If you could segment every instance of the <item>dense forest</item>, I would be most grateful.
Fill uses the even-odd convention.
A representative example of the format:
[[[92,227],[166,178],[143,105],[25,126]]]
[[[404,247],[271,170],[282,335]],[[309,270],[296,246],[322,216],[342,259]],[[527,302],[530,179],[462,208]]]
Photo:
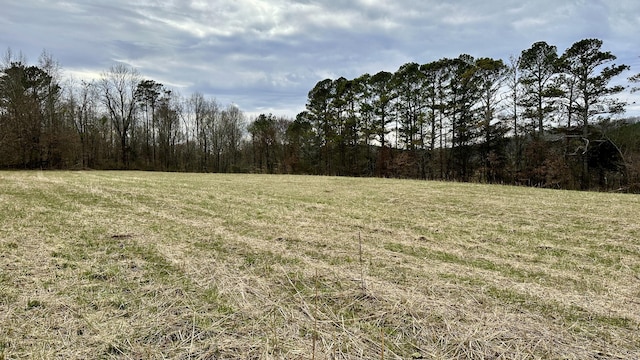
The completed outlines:
[[[626,90],[636,91],[640,75],[620,79],[629,66],[615,64],[616,56],[602,49],[602,40],[586,39],[577,42],[560,54],[555,46],[540,41],[510,59],[475,58],[465,54],[424,64],[406,63],[396,71],[362,75],[354,79],[338,78],[319,81],[309,92],[305,110],[292,119],[267,113],[250,119],[235,105],[224,106],[198,92],[184,97],[156,81],[144,78],[134,69],[118,63],[103,72],[98,80],[73,82],[62,78],[60,66],[50,54],[43,52],[35,66],[8,50],[0,66],[0,169],[129,169],[202,172],[247,172],[396,177],[456,181],[471,181],[571,189],[640,192],[640,120],[623,116],[626,104],[615,97]]]

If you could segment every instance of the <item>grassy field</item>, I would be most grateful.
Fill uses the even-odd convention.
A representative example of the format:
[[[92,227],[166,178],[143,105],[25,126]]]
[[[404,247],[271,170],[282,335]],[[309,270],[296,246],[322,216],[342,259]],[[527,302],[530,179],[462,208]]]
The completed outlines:
[[[640,196],[632,195],[556,191],[527,188],[400,180],[289,176],[187,174],[131,172],[0,172],[0,359],[41,358],[316,359],[623,359],[640,358]]]

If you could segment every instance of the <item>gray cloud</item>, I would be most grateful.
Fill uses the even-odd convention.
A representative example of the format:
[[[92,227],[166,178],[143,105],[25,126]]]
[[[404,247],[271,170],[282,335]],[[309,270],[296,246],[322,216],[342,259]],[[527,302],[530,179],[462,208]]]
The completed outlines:
[[[353,77],[382,70],[393,71],[404,63],[411,61],[422,63],[463,53],[506,59],[541,39],[555,45],[562,51],[579,39],[595,37],[605,40],[605,48],[618,56],[622,62],[638,66],[639,44],[636,34],[640,21],[640,4],[633,0],[606,1],[602,0],[475,1],[465,0],[447,2],[431,0],[419,1],[338,0],[324,1],[303,0],[169,1],[46,1],[24,0],[4,5],[0,17],[0,42],[16,51],[22,50],[32,62],[44,48],[51,52],[69,73],[80,74],[99,73],[118,61],[137,67],[144,76],[166,84],[186,95],[197,90],[226,103],[234,102],[249,113],[270,112],[292,115],[303,109],[307,92],[320,80],[327,77]]]

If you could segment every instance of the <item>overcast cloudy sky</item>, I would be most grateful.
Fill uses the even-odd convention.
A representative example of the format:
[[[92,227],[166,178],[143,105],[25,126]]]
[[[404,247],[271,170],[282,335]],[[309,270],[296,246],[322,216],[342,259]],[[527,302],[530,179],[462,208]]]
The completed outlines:
[[[3,2],[0,13],[0,50],[22,51],[30,63],[35,63],[44,48],[59,61],[65,71],[77,78],[95,75],[119,62],[136,67],[144,77],[160,82],[184,95],[199,91],[223,104],[235,103],[248,114],[264,112],[292,116],[304,109],[307,93],[320,79],[341,77],[353,78],[365,73],[397,70],[400,65],[409,62],[422,63],[466,53],[474,56],[507,59],[541,40],[557,46],[560,54],[577,40],[594,37],[604,40],[604,48],[618,57],[618,62],[630,65],[634,74],[640,72],[640,0],[392,0],[263,0],[155,1],[115,0],[103,1],[13,0]],[[631,113],[638,111],[639,107],[630,107]]]

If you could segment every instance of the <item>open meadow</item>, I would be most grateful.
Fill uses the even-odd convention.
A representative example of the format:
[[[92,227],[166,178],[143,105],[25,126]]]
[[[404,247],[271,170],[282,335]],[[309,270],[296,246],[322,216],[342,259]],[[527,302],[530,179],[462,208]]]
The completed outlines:
[[[640,195],[577,192],[472,184],[365,178],[87,171],[83,172],[0,172],[0,359],[108,358],[263,359],[640,359]]]

